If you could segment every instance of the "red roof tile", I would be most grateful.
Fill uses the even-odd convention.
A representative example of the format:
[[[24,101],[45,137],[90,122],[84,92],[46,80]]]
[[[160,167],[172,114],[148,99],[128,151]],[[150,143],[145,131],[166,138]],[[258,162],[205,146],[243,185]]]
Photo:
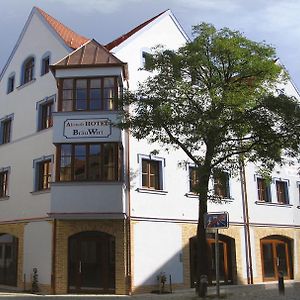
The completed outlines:
[[[46,21],[57,33],[62,39],[65,43],[68,46],[73,49],[76,49],[88,41],[89,39],[85,37],[78,34],[69,28],[64,25],[60,22],[45,12],[41,9],[37,7],[35,7],[36,9],[42,16]]]
[[[156,19],[167,11],[169,10],[165,10],[165,11],[150,19],[139,25],[130,31],[124,34],[106,45],[105,46],[109,51],[119,45],[130,37],[137,32]]]

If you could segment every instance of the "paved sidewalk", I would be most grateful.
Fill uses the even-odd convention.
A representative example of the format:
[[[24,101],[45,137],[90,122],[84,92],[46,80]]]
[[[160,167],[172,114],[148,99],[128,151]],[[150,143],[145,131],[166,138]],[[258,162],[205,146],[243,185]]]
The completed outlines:
[[[300,300],[300,282],[295,283],[293,282],[286,282],[285,287],[285,294],[281,296],[278,292],[277,284],[272,283],[270,284],[259,284],[248,286],[222,286],[220,290],[221,292],[220,299],[233,300],[238,300],[242,299],[249,300]],[[196,297],[194,289],[184,290],[176,291],[171,294],[165,294],[161,295],[153,294],[148,294],[129,296],[107,295],[67,295],[61,296],[37,295],[18,293],[9,293],[4,291],[0,292],[0,299],[9,299],[27,300],[31,299],[36,300],[67,300],[71,299],[80,300],[124,300],[187,300],[193,300],[200,299]],[[217,299],[215,287],[210,287],[208,290],[208,294],[207,299]]]

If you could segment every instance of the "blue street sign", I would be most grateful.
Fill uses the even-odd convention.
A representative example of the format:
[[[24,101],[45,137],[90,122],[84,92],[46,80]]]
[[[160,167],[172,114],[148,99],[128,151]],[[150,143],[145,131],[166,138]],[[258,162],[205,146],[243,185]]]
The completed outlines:
[[[216,213],[207,213],[203,216],[205,217],[204,224],[205,228],[217,229],[224,228],[228,228],[229,226],[229,216],[228,212],[220,212]]]

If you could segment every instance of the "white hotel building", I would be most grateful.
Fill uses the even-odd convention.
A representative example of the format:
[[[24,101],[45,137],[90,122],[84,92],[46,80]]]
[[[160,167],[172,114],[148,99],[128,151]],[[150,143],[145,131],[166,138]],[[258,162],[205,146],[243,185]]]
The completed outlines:
[[[188,38],[170,11],[166,11],[138,26],[128,33],[105,46],[77,34],[40,9],[33,8],[16,44],[0,76],[0,287],[11,289],[30,289],[33,269],[37,268],[40,291],[58,294],[75,293],[111,293],[122,294],[135,293],[157,289],[157,276],[162,272],[172,277],[173,288],[187,288],[194,285],[195,242],[198,206],[198,198],[193,192],[192,166],[179,167],[178,162],[186,158],[180,151],[169,153],[161,152],[156,156],[150,154],[157,146],[135,139],[113,125],[118,116],[118,101],[124,87],[135,88],[137,83],[147,77],[147,73],[141,70],[145,53],[158,43],[174,49],[184,44]],[[276,280],[280,269],[288,280],[300,280],[300,235],[299,178],[296,167],[279,168],[273,172],[272,183],[268,185],[258,174],[254,164],[245,167],[245,182],[226,174],[212,179],[216,193],[228,200],[225,205],[209,204],[209,212],[229,211],[230,228],[220,231],[221,281],[225,284],[244,284]],[[209,281],[214,281],[214,237],[208,234],[212,268]],[[299,97],[296,90],[291,82],[284,87],[287,93]]]

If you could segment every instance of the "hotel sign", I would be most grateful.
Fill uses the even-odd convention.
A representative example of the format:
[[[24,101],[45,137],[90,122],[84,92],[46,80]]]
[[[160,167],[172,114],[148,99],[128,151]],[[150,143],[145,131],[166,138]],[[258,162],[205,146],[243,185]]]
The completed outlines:
[[[110,119],[106,118],[93,118],[89,119],[65,119],[64,124],[63,135],[68,139],[94,138],[106,138],[110,136],[112,128],[112,123]]]

